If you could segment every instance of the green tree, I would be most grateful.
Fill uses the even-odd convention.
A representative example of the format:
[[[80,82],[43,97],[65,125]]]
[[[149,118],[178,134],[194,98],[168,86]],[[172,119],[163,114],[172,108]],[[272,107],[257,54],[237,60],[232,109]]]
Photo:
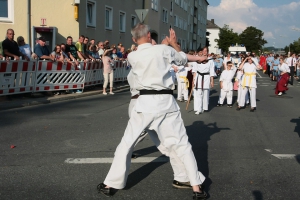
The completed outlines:
[[[237,33],[233,32],[233,29],[230,28],[228,24],[227,26],[226,23],[223,28],[220,29],[219,35],[219,39],[214,40],[218,43],[218,45],[220,50],[221,48],[222,52],[228,52],[228,48],[233,44],[239,43],[240,42],[239,37]]]
[[[254,27],[250,26],[251,27],[247,27],[239,36],[240,42],[246,46],[247,51],[252,52],[257,52],[260,50],[262,50],[262,47],[268,42],[263,38],[264,32]]]
[[[292,43],[288,45],[290,46],[286,46],[284,49],[284,50],[287,54],[289,51],[297,54],[300,53],[300,38],[297,38],[299,39],[295,41]]]

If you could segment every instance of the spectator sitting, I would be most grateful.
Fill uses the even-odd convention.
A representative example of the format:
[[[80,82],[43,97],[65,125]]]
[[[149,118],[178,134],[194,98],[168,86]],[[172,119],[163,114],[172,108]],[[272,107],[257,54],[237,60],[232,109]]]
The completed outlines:
[[[120,42],[117,47],[117,49],[116,56],[117,54],[118,58],[122,58],[123,56],[121,50],[121,49],[123,46]]]
[[[31,47],[27,44],[25,43],[24,38],[23,36],[19,36],[17,39],[17,42],[19,47],[19,51],[23,54],[25,55],[29,58],[37,58],[37,55],[32,52]]]
[[[20,52],[19,49],[17,42],[14,41],[14,30],[12,29],[8,29],[7,31],[7,35],[6,39],[2,42],[3,53],[5,57],[9,57],[11,59],[20,60],[20,56],[22,56],[27,60],[29,60],[29,58],[25,55]]]
[[[92,45],[91,50],[92,48],[91,55],[94,59],[100,59],[100,57],[98,53],[96,45]]]
[[[100,41],[100,43],[99,41],[97,47],[98,45],[98,53],[101,58],[104,52],[104,43]]]
[[[72,44],[73,40],[71,36],[68,36],[67,38],[67,42],[65,51],[70,59],[74,61],[75,61],[75,62],[78,67],[79,63],[77,60],[78,59],[84,60],[84,58],[83,57],[74,44]]]
[[[46,42],[45,38],[44,37],[40,37],[38,41],[38,43],[34,48],[34,52],[37,56],[39,59],[43,59],[52,60],[54,61],[54,59],[50,57],[50,53],[48,49],[45,44]]]
[[[50,58],[51,56],[53,60],[59,61],[63,62],[64,60],[63,51],[61,50],[61,46],[58,44],[57,44],[54,49],[53,51],[50,55]]]

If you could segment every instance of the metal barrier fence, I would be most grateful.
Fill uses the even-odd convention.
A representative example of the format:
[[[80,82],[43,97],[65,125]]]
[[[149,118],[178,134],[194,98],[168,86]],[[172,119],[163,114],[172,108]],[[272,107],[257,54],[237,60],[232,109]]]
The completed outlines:
[[[63,90],[84,89],[85,87],[103,84],[104,80],[103,75],[103,64],[101,61],[89,62],[80,62],[79,66],[75,66],[70,63],[66,62],[36,61],[0,61],[0,96],[24,93],[50,91]],[[127,76],[130,70],[126,61],[114,61],[114,82],[127,81]]]

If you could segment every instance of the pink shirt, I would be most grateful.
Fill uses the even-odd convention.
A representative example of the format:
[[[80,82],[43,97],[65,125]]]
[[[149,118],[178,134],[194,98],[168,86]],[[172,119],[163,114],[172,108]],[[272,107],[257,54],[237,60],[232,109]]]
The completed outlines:
[[[102,59],[103,63],[103,74],[107,74],[112,72],[113,69],[112,68],[110,64],[110,63],[114,61],[108,56],[104,56]]]

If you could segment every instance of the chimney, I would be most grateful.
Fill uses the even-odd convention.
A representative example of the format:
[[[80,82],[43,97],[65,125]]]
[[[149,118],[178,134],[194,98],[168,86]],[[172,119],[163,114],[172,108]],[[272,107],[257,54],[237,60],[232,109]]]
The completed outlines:
[[[216,24],[214,22],[214,19],[211,19],[212,24]]]

